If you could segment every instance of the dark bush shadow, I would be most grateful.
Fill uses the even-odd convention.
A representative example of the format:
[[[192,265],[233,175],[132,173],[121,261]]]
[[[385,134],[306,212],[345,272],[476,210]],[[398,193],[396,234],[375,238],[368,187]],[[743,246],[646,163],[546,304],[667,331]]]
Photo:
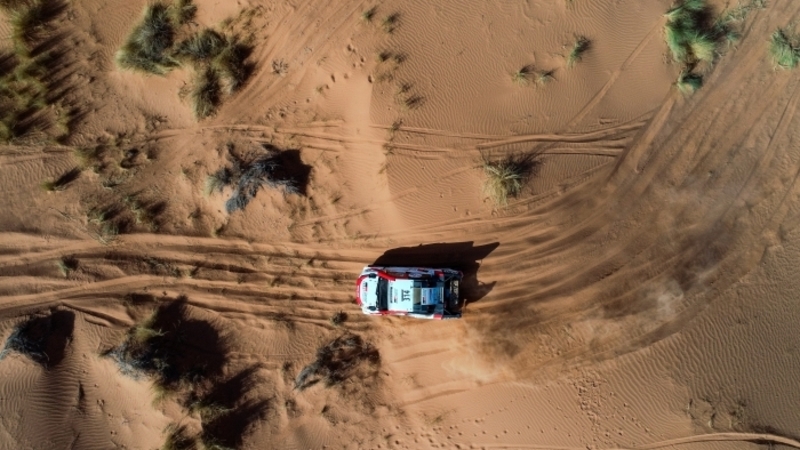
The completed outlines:
[[[203,424],[203,429],[200,436],[207,448],[214,448],[214,445],[221,446],[227,448],[241,448],[251,426],[265,417],[271,408],[271,401],[262,399],[248,401],[229,412],[219,416],[208,422]]]
[[[54,367],[61,363],[65,356],[67,348],[72,339],[74,328],[75,315],[72,311],[60,310],[54,310],[49,315],[32,318],[20,324],[13,330],[0,354],[0,360],[6,353],[14,351],[23,354],[46,369]]]
[[[300,151],[297,149],[290,149],[282,151],[270,144],[264,144],[264,149],[271,154],[276,154],[275,158],[278,163],[278,168],[275,172],[276,178],[280,180],[294,180],[296,191],[301,195],[306,195],[312,166],[304,164],[300,157]]]
[[[156,329],[162,330],[163,336],[157,337],[159,347],[163,349],[167,366],[161,373],[168,385],[175,384],[182,380],[187,380],[191,383],[195,383],[220,376],[227,361],[227,344],[217,329],[208,322],[187,317],[187,304],[185,299],[178,298],[159,308],[157,319],[153,324]]]
[[[260,150],[246,155],[239,155],[231,145],[228,149],[228,157],[231,163],[230,167],[224,167],[210,176],[215,190],[221,191],[224,186],[233,186],[233,192],[225,206],[229,214],[245,208],[263,187],[280,188],[284,194],[296,194],[306,196],[312,166],[303,163],[300,157],[300,151],[296,149],[282,150],[270,144],[262,144]]]
[[[81,170],[77,168],[73,168],[62,175],[54,181],[54,186],[57,188],[62,188],[71,183],[79,178],[81,174]]]
[[[248,393],[258,382],[257,372],[261,367],[256,365],[246,369],[226,381],[219,383],[215,383],[210,392],[200,400],[193,392],[187,400],[187,405],[190,409],[195,408],[200,413],[203,430],[201,436],[203,442],[239,449],[251,425],[264,418],[270,409],[271,401],[263,399],[257,400],[247,400],[242,403]],[[200,402],[200,407],[195,407],[196,402]]]
[[[240,372],[231,378],[223,382],[216,382],[208,393],[201,398],[197,396],[196,392],[190,393],[187,402],[187,406],[191,406],[195,401],[199,401],[206,405],[220,405],[231,409],[235,407],[255,385],[258,380],[257,373],[261,366],[256,365],[248,368]]]
[[[175,390],[185,383],[194,386],[221,376],[228,359],[228,345],[217,329],[207,322],[188,317],[186,298],[172,299],[155,310],[155,315],[131,328],[125,341],[107,353],[118,361],[122,372],[135,376],[142,373],[155,377],[157,384],[171,390]]]
[[[464,275],[461,285],[461,296],[466,305],[484,298],[493,288],[496,282],[486,283],[479,282],[477,274],[480,267],[480,262],[499,246],[499,242],[477,246],[470,242],[426,244],[415,247],[405,247],[388,250],[371,265],[382,266],[439,267],[456,269],[462,271]]]

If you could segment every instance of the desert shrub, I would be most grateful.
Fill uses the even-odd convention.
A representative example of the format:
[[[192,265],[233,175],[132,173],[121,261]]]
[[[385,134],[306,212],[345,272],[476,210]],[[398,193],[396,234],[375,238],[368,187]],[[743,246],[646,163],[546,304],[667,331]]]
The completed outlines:
[[[272,67],[272,73],[279,76],[285,76],[288,72],[289,67],[287,63],[282,59],[276,59],[278,60],[273,60],[271,65]]]
[[[18,10],[25,8],[31,4],[31,0],[0,0],[0,9],[7,13],[11,13]]]
[[[719,53],[721,44],[734,42],[739,38],[739,34],[734,28],[734,24],[743,20],[751,10],[763,8],[763,2],[755,0],[746,5],[742,4],[714,18],[712,10],[704,0],[684,0],[665,14],[666,20],[664,32],[667,45],[674,60],[684,64],[691,70],[693,66],[701,62],[712,63]]]
[[[695,92],[702,86],[703,80],[702,76],[698,74],[684,70],[680,72],[676,85],[679,91],[685,95],[689,95]]]
[[[113,358],[117,363],[121,372],[134,378],[138,378],[143,374],[156,374],[160,376],[168,369],[163,352],[159,346],[156,338],[164,336],[164,332],[156,327],[159,309],[157,309],[147,318],[130,329],[123,343],[108,352],[107,355]]]
[[[33,39],[38,31],[46,24],[50,17],[51,8],[46,0],[31,0],[24,3],[10,10],[10,22],[12,30],[12,38],[18,43],[27,42]],[[14,3],[22,3],[24,2],[11,2]]]
[[[381,360],[377,349],[364,341],[360,336],[353,334],[345,334],[335,339],[317,350],[315,361],[305,367],[298,375],[295,380],[295,389],[303,390],[321,380],[329,387],[340,383],[349,377],[361,363],[366,362],[376,364]]]
[[[522,189],[528,178],[532,175],[537,163],[533,155],[529,154],[511,155],[499,160],[493,161],[486,159],[483,162],[483,167],[486,178],[484,185],[484,192],[498,204],[503,205],[507,204],[509,197],[516,197],[521,193]]]
[[[582,59],[583,54],[590,49],[591,41],[585,37],[579,35],[574,43],[569,53],[566,58],[568,67],[572,67],[578,62]]]
[[[225,93],[230,94],[238,90],[244,83],[250,72],[250,66],[245,62],[250,52],[250,48],[242,44],[235,42],[227,42],[226,44],[211,62],[212,67],[216,70],[219,75],[222,86]]]
[[[210,433],[204,432],[200,436],[200,442],[201,440],[203,450],[234,450],[233,448],[222,444],[218,439]]]
[[[203,423],[207,423],[233,411],[233,409],[222,404],[204,399],[199,399],[188,404],[188,409],[190,413],[198,415]]]
[[[170,52],[175,36],[175,24],[169,7],[162,3],[154,3],[147,6],[141,21],[133,30],[125,43],[118,52],[116,58],[118,64],[121,68],[162,75],[177,67],[177,62],[171,57]]]
[[[75,257],[69,256],[60,259],[56,261],[56,265],[61,273],[64,277],[68,277],[71,273],[77,269],[79,262]]]
[[[164,205],[163,203],[145,203],[134,195],[128,195],[124,197],[123,202],[130,212],[133,217],[135,224],[146,226],[151,229],[156,229],[158,225],[156,220],[159,213],[163,211]]]
[[[282,187],[285,194],[302,194],[307,177],[308,168],[297,161],[291,161],[285,156],[286,152],[281,152],[270,146],[265,147],[266,153],[248,162],[240,161],[235,161],[231,170],[231,183],[234,187],[234,191],[231,197],[226,203],[226,211],[230,213],[245,208],[262,187],[278,188]]]
[[[775,66],[785,69],[794,69],[800,62],[800,37],[790,29],[785,28],[783,29],[778,29],[772,34],[770,44],[769,51]]]
[[[196,13],[197,7],[189,0],[176,0],[173,4],[153,3],[146,8],[142,20],[133,30],[127,41],[117,53],[117,62],[120,67],[147,73],[163,75],[185,62],[192,64],[197,75],[190,89],[190,95],[194,114],[197,119],[202,119],[213,115],[222,100],[222,93],[231,94],[240,88],[249,74],[251,67],[245,62],[250,52],[250,47],[242,44],[235,38],[227,37],[212,29],[204,29],[175,44],[176,37],[179,33],[179,27],[191,21]]]
[[[192,391],[201,383],[220,374],[227,358],[226,345],[216,329],[207,322],[188,317],[184,297],[164,303],[152,312],[150,316],[128,329],[124,339],[119,345],[107,351],[105,355],[115,360],[121,373],[135,378],[148,377],[152,382],[156,400],[175,394],[185,388]]]
[[[80,169],[91,169],[94,171],[99,171],[102,166],[102,159],[104,152],[104,147],[99,145],[86,147],[77,147],[73,148],[73,155]]]
[[[197,7],[192,2],[192,0],[177,0],[169,6],[169,13],[174,24],[186,24],[193,20],[197,11]]]
[[[43,333],[33,333],[34,329],[34,325],[31,321],[18,325],[9,336],[2,351],[0,351],[0,359],[4,358],[8,353],[13,351],[24,355],[41,364],[46,364],[48,360],[48,356],[45,350],[45,341]]]
[[[555,79],[554,75],[554,71],[550,70],[537,70],[534,74],[534,80],[536,84],[541,86],[547,84]]]
[[[527,65],[512,73],[512,81],[518,84],[522,85],[526,85],[530,83],[534,78],[535,70],[532,65]]]
[[[58,115],[63,108],[49,108],[53,106],[59,106],[46,80],[59,65],[54,52],[46,52],[36,48],[36,40],[47,23],[55,17],[63,8],[59,0],[31,0],[27,1],[9,1],[0,6],[5,10],[10,20],[12,53],[0,53],[0,142],[9,142],[24,138],[49,138],[55,132],[53,114]],[[64,132],[63,126],[59,131]],[[55,113],[48,113],[49,109]]]
[[[398,13],[392,13],[382,19],[381,24],[383,31],[390,34],[394,32],[399,24],[400,14]]]
[[[213,114],[220,103],[221,89],[219,75],[215,69],[207,66],[199,75],[196,79],[191,94],[194,114],[196,118],[201,119],[207,118]]]
[[[224,188],[232,183],[233,179],[233,175],[230,168],[224,167],[205,178],[204,193],[207,196],[217,192],[221,192]]]
[[[542,85],[546,84],[554,79],[553,72],[552,70],[538,70],[532,65],[527,65],[512,73],[512,81],[517,84],[524,86],[528,85],[534,82],[538,85]]]
[[[332,316],[331,315],[330,321],[333,326],[338,327],[345,323],[348,318],[348,316],[346,312],[343,311],[339,311]]]
[[[165,431],[166,434],[165,441],[160,450],[193,450],[197,449],[196,439],[189,436],[185,425],[170,424]]]
[[[215,57],[220,54],[227,44],[226,39],[217,32],[211,29],[206,29],[191,36],[178,44],[175,51],[176,58],[194,61],[204,61]]]
[[[0,353],[0,361],[10,352],[18,352],[46,368],[56,365],[64,358],[66,346],[71,341],[74,324],[74,313],[69,311],[55,310],[46,315],[36,316],[25,321],[15,326]]]
[[[360,17],[362,21],[367,22],[371,22],[374,18],[377,12],[377,7],[373,6],[368,9],[362,12]]]

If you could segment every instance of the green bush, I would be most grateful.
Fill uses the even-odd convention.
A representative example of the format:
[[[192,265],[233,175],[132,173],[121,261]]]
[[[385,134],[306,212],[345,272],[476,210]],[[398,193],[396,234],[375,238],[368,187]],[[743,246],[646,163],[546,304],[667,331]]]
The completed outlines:
[[[585,37],[581,36],[575,39],[577,40],[573,44],[570,52],[567,57],[567,67],[573,67],[576,63],[582,59],[582,55],[587,51],[588,51],[591,45],[591,41]]]
[[[776,30],[771,37],[769,51],[775,66],[785,69],[793,69],[797,67],[800,62],[800,37],[787,28]]]
[[[721,37],[721,30],[710,21],[711,13],[709,8],[704,0],[684,0],[681,4],[666,13],[665,39],[674,60],[689,65],[693,65],[699,62],[713,62],[717,54],[717,46]]]
[[[685,95],[689,95],[693,93],[699,89],[702,85],[703,79],[701,75],[690,72],[684,69],[679,75],[676,85],[679,91]]]
[[[178,65],[174,58],[170,55],[170,50],[173,45],[175,36],[175,24],[169,7],[162,3],[152,3],[146,8],[142,20],[134,29],[126,42],[117,54],[116,61],[121,68],[162,75],[167,73]]]

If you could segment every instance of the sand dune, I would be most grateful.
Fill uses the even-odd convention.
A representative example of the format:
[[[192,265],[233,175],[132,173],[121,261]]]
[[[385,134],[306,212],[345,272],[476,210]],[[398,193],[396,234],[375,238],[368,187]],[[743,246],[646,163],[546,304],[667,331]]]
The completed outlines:
[[[789,0],[742,3],[709,2],[715,15],[744,11],[737,42],[719,45],[713,64],[699,63],[704,85],[690,96],[673,86],[681,69],[663,42],[669,1],[428,2],[413,0],[310,2],[196,2],[197,12],[175,35],[178,40],[210,26],[246,48],[247,77],[241,86],[221,95],[211,117],[198,120],[192,113],[192,84],[206,63],[183,64],[161,77],[121,69],[114,60],[147,4],[77,0],[68,3],[25,39],[35,55],[57,55],[58,68],[43,79],[45,107],[36,109],[28,131],[0,148],[0,337],[12,342],[0,361],[0,449],[157,448],[181,436],[195,448],[259,448],[704,449],[800,448],[796,384],[800,368],[795,268],[799,260],[798,72],[774,68],[768,50],[771,33],[796,21],[800,6]],[[438,323],[362,316],[353,301],[353,281],[363,265],[372,264],[458,264],[466,269],[464,319]],[[225,168],[240,172],[274,147],[294,158],[292,167],[308,176],[299,186],[260,189],[243,209],[228,212],[235,186],[208,189],[207,177]],[[534,155],[532,174],[519,196],[497,206],[483,190],[483,162],[521,154]],[[140,345],[150,362],[129,374],[115,357],[128,341]],[[346,338],[351,343],[314,373],[320,350]],[[589,39],[589,48],[571,68],[567,54],[578,36]],[[0,36],[16,39],[5,11]]]

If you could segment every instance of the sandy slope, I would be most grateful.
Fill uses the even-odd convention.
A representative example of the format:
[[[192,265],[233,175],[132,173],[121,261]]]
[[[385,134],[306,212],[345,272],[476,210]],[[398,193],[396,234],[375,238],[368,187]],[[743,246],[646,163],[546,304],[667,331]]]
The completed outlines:
[[[332,2],[198,2],[197,28],[234,16],[233,29],[253,34],[255,70],[242,91],[227,99],[216,116],[197,124],[178,94],[189,74],[148,77],[116,70],[112,57],[145,4],[75,0],[54,25],[70,47],[69,99],[84,112],[68,145],[10,146],[0,149],[0,337],[30,315],[58,317],[52,344],[62,355],[45,368],[15,353],[0,362],[0,448],[158,448],[170,422],[198,431],[201,422],[172,399],[155,403],[149,381],[126,378],[102,352],[120,343],[126,329],[157,307],[187,296],[187,319],[205,323],[225,342],[214,385],[204,386],[236,408],[236,445],[245,448],[727,449],[800,448],[796,382],[800,368],[795,268],[800,262],[798,178],[798,75],[771,69],[765,51],[771,31],[800,17],[800,4],[776,0],[746,20],[741,41],[719,59],[701,91],[685,99],[671,85],[679,69],[667,61],[661,33],[666,1],[383,2],[371,24],[358,18],[371,4],[348,0]],[[454,258],[479,262],[464,320],[434,323],[362,317],[351,300],[354,274],[392,249],[419,246],[426,260]],[[222,194],[202,195],[204,177],[224,164],[227,143],[244,150],[266,143],[297,150],[312,171],[306,197],[263,190],[244,212],[225,213]],[[378,347],[381,363],[333,388],[294,389],[294,378],[320,347],[347,329]],[[538,152],[540,164],[524,195],[499,210],[481,193],[480,159],[520,152]],[[130,194],[160,207],[152,228],[135,224],[111,243],[102,243],[86,214],[91,207],[119,204]],[[38,185],[76,166],[71,147],[102,142],[115,142],[112,172],[86,171],[64,191],[46,194]],[[543,87],[514,85],[510,73],[527,64],[554,71],[555,80]],[[588,36],[594,45],[577,67],[566,69],[563,55],[576,33]],[[328,318],[341,309],[350,315],[343,328],[332,327]],[[397,12],[396,30],[385,34],[379,21]],[[78,262],[65,276],[55,262],[69,256]],[[117,167],[125,150],[137,149],[129,167]],[[282,61],[289,67],[284,76],[272,73],[272,61]],[[381,50],[401,57],[378,62]]]

